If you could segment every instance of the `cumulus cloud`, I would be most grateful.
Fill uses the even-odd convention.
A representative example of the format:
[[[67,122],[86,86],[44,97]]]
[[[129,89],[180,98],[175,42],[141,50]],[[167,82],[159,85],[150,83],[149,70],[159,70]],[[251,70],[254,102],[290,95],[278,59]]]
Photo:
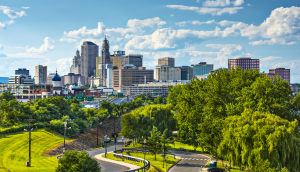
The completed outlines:
[[[206,0],[203,4],[203,6],[212,7],[216,7],[220,6],[224,7],[225,6],[229,6],[231,4],[235,5],[233,6],[238,6],[243,4],[244,2],[244,0],[236,0],[231,2],[230,0]]]
[[[26,52],[28,53],[24,53],[10,54],[6,54],[8,58],[9,57],[11,59],[17,59],[21,58],[24,59],[22,58],[31,59],[35,59],[46,58],[48,57],[40,54],[34,53],[30,53]]]
[[[6,25],[10,25],[14,23],[14,21],[12,20],[4,22],[1,23],[0,21],[0,29],[5,29],[6,27]]]
[[[61,38],[60,41],[63,42],[69,42],[70,43],[78,41],[76,39],[68,38]]]
[[[25,9],[29,9],[31,7],[26,7],[22,6],[21,8]]]
[[[269,40],[262,40],[251,42],[250,44],[254,45],[267,44],[273,44],[277,43],[282,44],[294,44],[295,42],[296,41],[300,39],[300,7],[295,7],[293,6],[289,8],[282,8],[284,7],[277,8],[272,11],[270,16],[262,23],[258,26],[256,26],[252,24],[249,26],[243,29],[241,29],[241,36],[248,37],[251,39],[262,38],[269,38]]]
[[[224,20],[217,23],[217,24],[221,26],[231,26],[231,25],[239,23],[239,22],[234,21],[230,21]]]
[[[192,51],[188,54],[192,56],[193,56],[190,60],[191,63],[198,63],[202,60],[208,61],[209,63],[213,63],[215,66],[215,68],[222,67],[226,66],[226,62],[227,63],[229,58],[232,58],[241,53],[243,47],[241,45],[237,44],[208,44],[205,46],[213,49],[217,49],[220,51],[214,52],[210,52]]]
[[[158,17],[154,17],[156,18],[151,18],[143,20],[136,19],[132,19],[128,21],[127,26],[131,28],[140,28],[147,27],[156,28],[160,28],[161,26],[166,24],[166,22],[162,20]]]
[[[212,24],[216,21],[215,20],[211,20],[203,22],[201,22],[197,20],[193,21],[184,21],[176,23],[174,24],[181,26],[179,27],[185,26],[186,23],[190,23],[194,25],[208,24]]]
[[[87,29],[86,26],[84,26],[78,30],[71,31],[67,32],[65,31],[63,35],[65,36],[63,37],[83,38],[81,37],[98,37],[103,35],[103,30],[105,29],[105,25],[101,22],[98,22],[98,27],[95,29]]]
[[[1,43],[0,45],[0,49],[1,51],[4,47]]]
[[[30,53],[43,53],[48,52],[54,49],[54,46],[52,45],[55,41],[50,38],[51,37],[46,37],[44,40],[44,44],[42,44],[40,48],[36,48],[32,47],[33,48],[27,48],[27,52]]]
[[[243,4],[244,2],[244,0],[237,0],[233,2],[234,6],[238,6]]]
[[[24,16],[26,15],[25,11],[15,12],[15,11],[10,9],[10,7],[6,6],[0,6],[0,10],[2,10],[4,14],[5,14],[10,18],[12,19]]]
[[[185,10],[189,10],[194,11],[200,14],[205,14],[218,15],[222,15],[224,13],[234,14],[238,12],[238,10],[240,10],[244,8],[242,7],[232,7],[218,8],[214,8],[200,7],[202,8],[192,6],[176,5],[166,5],[166,7],[176,9]]]

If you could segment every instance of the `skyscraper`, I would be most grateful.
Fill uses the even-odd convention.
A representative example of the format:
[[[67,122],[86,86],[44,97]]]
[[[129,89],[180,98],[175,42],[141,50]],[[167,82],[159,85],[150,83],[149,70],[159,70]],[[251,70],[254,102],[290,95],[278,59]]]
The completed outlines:
[[[194,71],[194,75],[202,75],[209,74],[209,71],[210,73],[213,69],[213,64],[206,64],[206,62],[201,62],[198,64],[192,64]]]
[[[37,65],[39,66],[35,66],[35,84],[42,84],[47,83],[47,66]]]
[[[89,41],[84,41],[81,47],[81,70],[81,75],[85,77],[85,83],[88,83],[88,77],[95,76],[96,72],[96,58],[99,54],[99,47],[95,44],[94,43]]]
[[[246,70],[247,68],[248,70],[251,69],[258,69],[259,71],[259,59],[253,59],[246,57],[248,58],[244,57],[240,57],[242,58],[230,59],[228,59],[228,68],[229,72],[233,66],[235,70],[239,65],[242,69]]]
[[[285,80],[290,83],[290,69],[281,68],[278,68],[274,69],[269,69],[269,73],[266,73],[266,75],[270,78],[276,75],[279,75],[279,78],[281,78]]]
[[[124,65],[127,64],[133,64],[134,66],[141,67],[143,66],[143,56],[139,54],[127,54],[129,55],[125,55],[124,58]]]
[[[20,74],[28,76],[29,74],[29,70],[28,70],[25,68],[18,68],[18,70],[15,70],[15,75],[22,75]]]
[[[99,76],[101,79],[100,83],[101,85],[105,85],[107,83],[106,78],[107,80],[107,70],[112,70],[113,66],[110,57],[109,46],[109,42],[105,36],[105,40],[104,38],[102,48],[101,54],[100,61],[98,65],[99,67],[100,68],[96,70],[99,70]],[[109,79],[111,79],[110,77]]]
[[[81,64],[80,66],[81,62],[81,57],[79,53],[79,50],[76,51],[76,56],[73,57],[73,62],[70,68],[70,73],[79,74],[81,74],[80,68]]]
[[[158,61],[158,65],[166,65],[170,67],[174,67],[175,65],[175,59],[170,57],[166,57],[162,58],[159,58]]]

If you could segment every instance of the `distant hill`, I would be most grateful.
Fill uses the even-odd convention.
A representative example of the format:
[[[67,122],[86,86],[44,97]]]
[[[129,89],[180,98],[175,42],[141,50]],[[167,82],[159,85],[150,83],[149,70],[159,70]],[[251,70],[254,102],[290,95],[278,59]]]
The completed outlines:
[[[0,77],[0,82],[1,84],[5,84],[9,82],[9,77]]]

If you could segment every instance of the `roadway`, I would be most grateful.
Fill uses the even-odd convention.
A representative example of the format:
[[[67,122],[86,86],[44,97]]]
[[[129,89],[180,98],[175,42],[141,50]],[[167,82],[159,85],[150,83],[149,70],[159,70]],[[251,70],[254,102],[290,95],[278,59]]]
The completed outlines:
[[[196,153],[181,151],[174,151],[176,156],[179,156],[181,159],[181,161],[170,169],[170,172],[186,172],[184,171],[193,172],[200,172],[202,167],[205,167],[208,162],[210,162],[210,157],[209,157],[205,155]]]
[[[120,165],[114,163],[104,162],[106,161],[96,160],[100,163],[101,169],[102,172],[121,172],[129,170],[130,168]],[[90,151],[87,151],[89,154],[90,155],[93,157],[98,154],[105,153],[105,149],[103,148],[94,150]],[[107,152],[111,152],[115,150],[115,144],[113,140],[107,145]],[[122,139],[120,137],[116,139],[119,141],[116,144],[116,149],[122,149],[122,144],[123,146]]]

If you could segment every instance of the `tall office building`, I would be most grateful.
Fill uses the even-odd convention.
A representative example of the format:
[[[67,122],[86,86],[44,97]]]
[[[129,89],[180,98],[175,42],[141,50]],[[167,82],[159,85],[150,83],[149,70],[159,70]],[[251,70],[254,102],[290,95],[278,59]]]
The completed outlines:
[[[100,60],[98,65],[99,67],[100,68],[96,70],[99,70],[99,76],[101,80],[101,82],[100,80],[101,85],[106,85],[107,82],[107,70],[111,70],[113,66],[110,57],[109,46],[109,42],[105,36],[105,40],[104,38],[102,48]],[[108,78],[108,79],[112,79],[110,78],[112,77]]]
[[[81,64],[80,66],[81,62],[81,57],[79,53],[79,49],[78,51],[77,49],[76,54],[73,58],[73,62],[70,68],[70,73],[79,74],[81,74],[80,68]]]
[[[117,56],[122,57],[122,65],[124,65],[124,63],[125,51],[119,50],[113,52],[113,56]]]
[[[213,69],[213,64],[206,64],[206,62],[201,62],[198,64],[192,64],[192,66],[194,71],[194,75],[202,75],[209,74],[209,71],[210,73]]]
[[[43,84],[47,83],[47,66],[37,65],[39,66],[35,66],[35,84]]]
[[[285,80],[290,83],[290,69],[281,68],[278,68],[274,69],[269,69],[269,73],[266,73],[266,75],[270,78],[276,75],[279,75],[279,78],[281,78]]]
[[[156,66],[155,71],[155,79],[159,81],[170,80],[181,80],[181,68],[179,67],[170,67],[166,65],[158,65],[160,66]]]
[[[124,65],[127,64],[133,64],[134,66],[141,67],[143,66],[143,56],[139,54],[127,54],[129,55],[125,55],[124,58]]]
[[[189,66],[182,66],[180,67],[181,71],[181,80],[191,80],[193,78],[194,74],[193,69],[194,71],[193,67]]]
[[[232,68],[232,66],[235,70],[239,65],[242,69],[246,70],[247,68],[248,70],[251,69],[258,69],[259,71],[259,59],[253,59],[246,57],[248,58],[244,57],[240,57],[242,58],[230,59],[228,59],[228,68],[229,72]]]
[[[175,65],[175,59],[170,57],[166,57],[162,58],[159,58],[158,61],[158,65],[166,65],[170,67],[174,67]]]
[[[100,56],[99,55],[99,47],[95,44],[94,43],[89,41],[84,41],[81,47],[81,70],[81,75],[85,77],[85,83],[87,83],[88,77],[95,76],[96,72],[96,57]]]
[[[15,75],[24,75],[28,76],[29,74],[29,70],[28,70],[25,68],[18,68],[18,70],[15,70]]]
[[[110,59],[113,64],[114,67],[121,68],[122,66],[122,56],[110,56]]]
[[[124,66],[119,69],[113,69],[112,72],[112,88],[113,88],[117,90],[121,90],[121,86],[132,86],[132,84],[144,84],[146,78],[146,82],[153,82],[154,71],[152,70],[146,69],[145,67],[129,66]]]

